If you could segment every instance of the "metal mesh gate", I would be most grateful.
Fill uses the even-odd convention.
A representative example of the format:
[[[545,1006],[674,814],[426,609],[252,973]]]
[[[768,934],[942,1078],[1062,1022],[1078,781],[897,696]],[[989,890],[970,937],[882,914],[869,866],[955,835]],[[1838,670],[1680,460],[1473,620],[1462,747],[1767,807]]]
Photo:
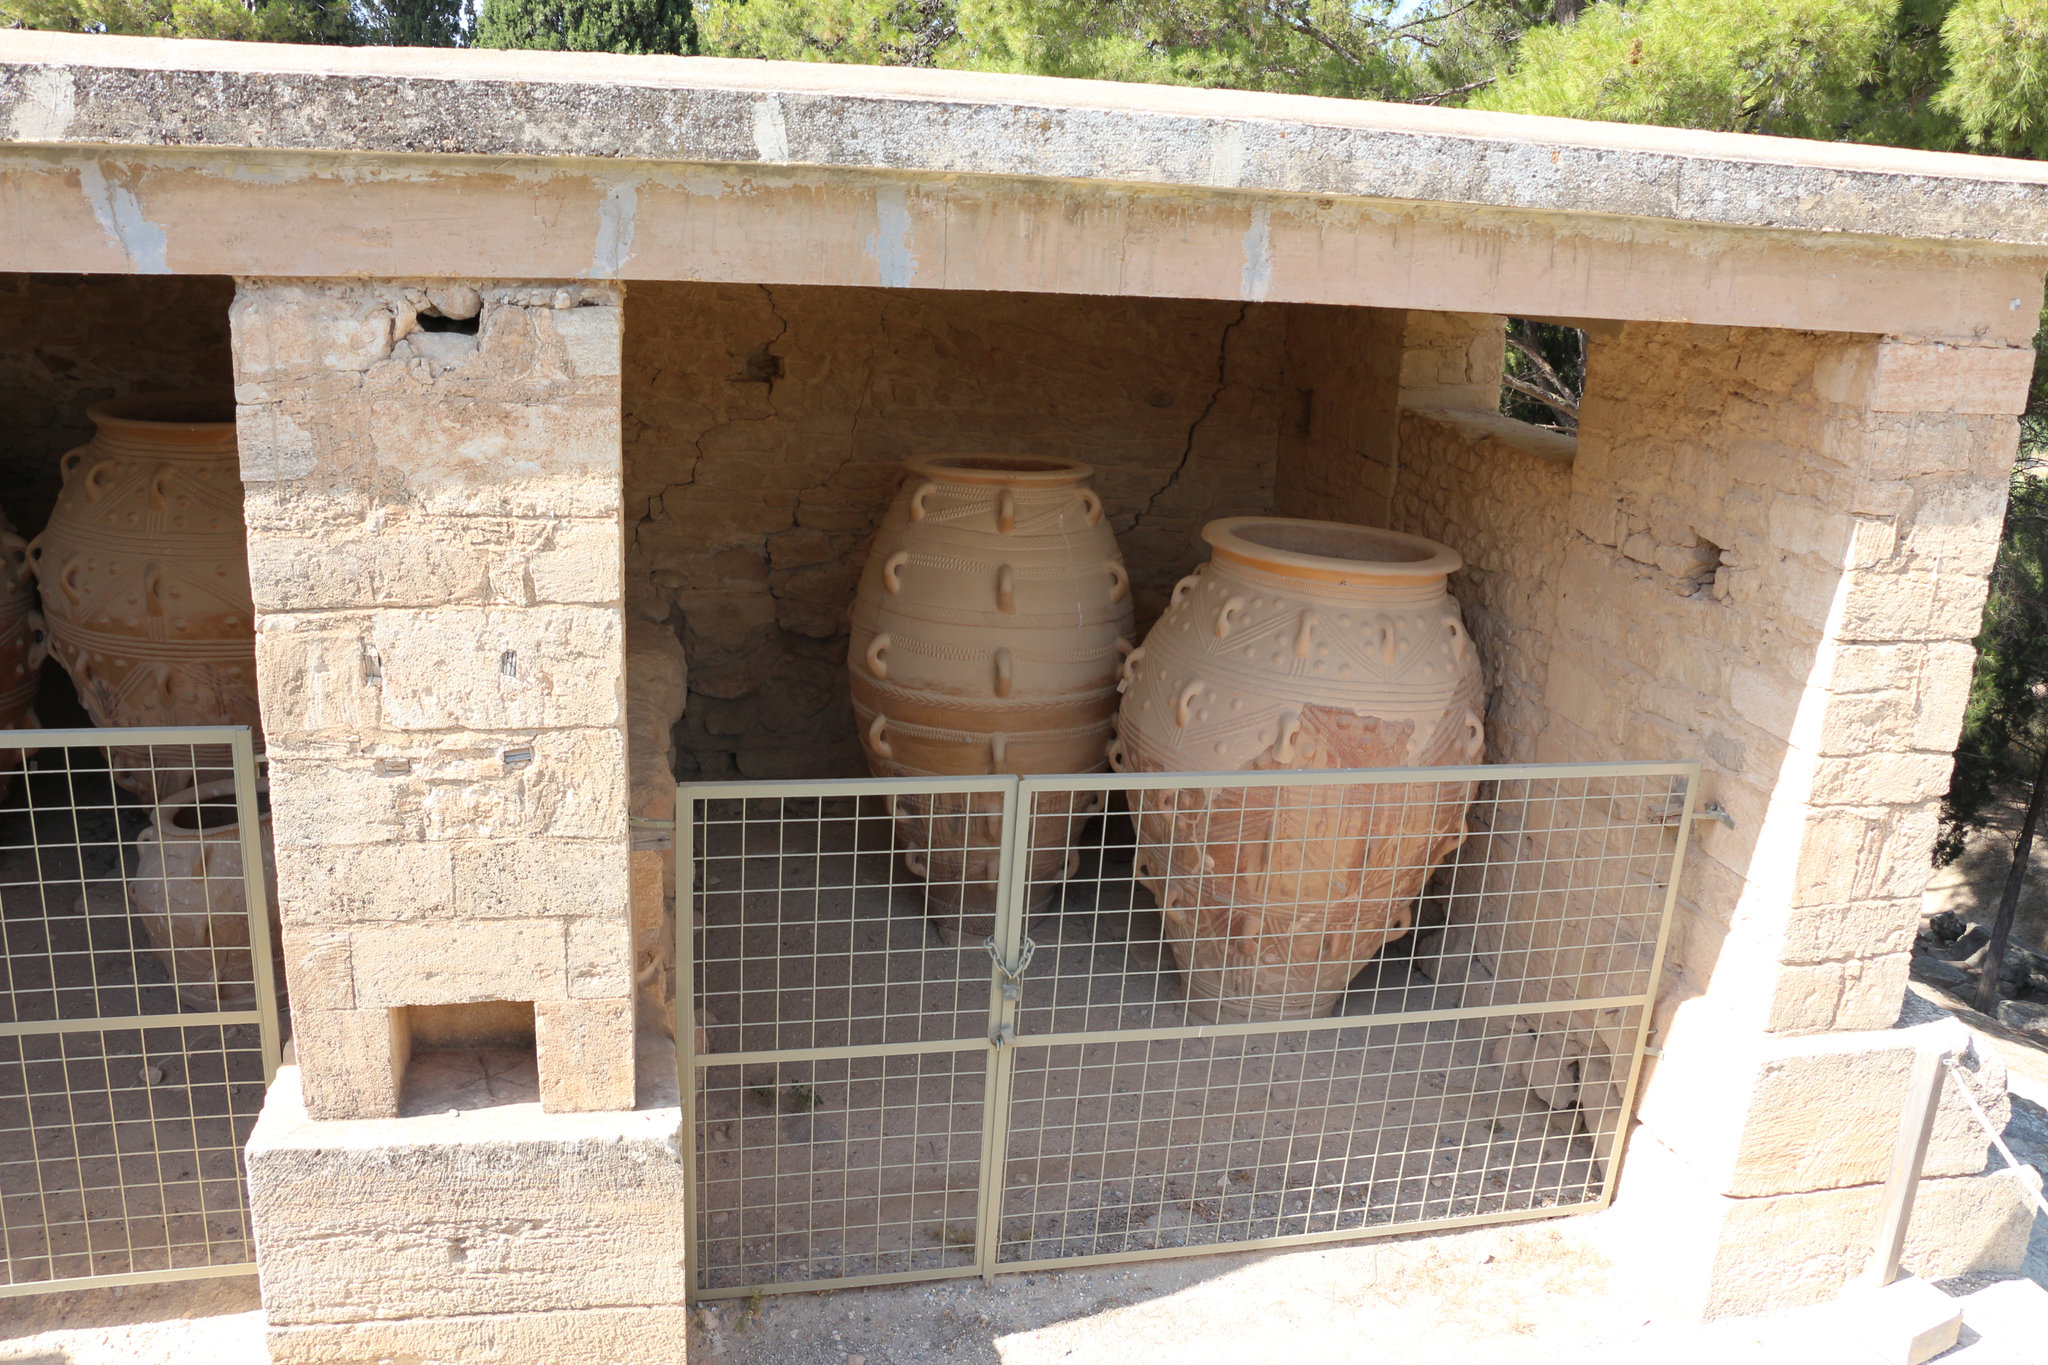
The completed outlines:
[[[242,1151],[280,1057],[259,792],[250,733],[245,727],[11,731],[0,738],[0,900],[5,938],[0,977],[0,1295],[254,1272]]]
[[[686,973],[678,1040],[692,1167],[689,1249],[697,1290],[706,1296],[888,1282],[1419,1230],[1598,1209],[1611,1195],[1690,818],[1698,767],[1679,763],[1411,770],[701,784],[679,789],[679,955]]]

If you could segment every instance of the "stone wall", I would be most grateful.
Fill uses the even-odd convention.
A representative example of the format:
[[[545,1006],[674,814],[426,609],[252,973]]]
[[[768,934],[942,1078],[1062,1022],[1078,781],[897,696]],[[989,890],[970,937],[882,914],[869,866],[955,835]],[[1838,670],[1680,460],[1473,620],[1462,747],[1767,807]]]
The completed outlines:
[[[865,775],[844,679],[845,617],[870,537],[910,455],[968,449],[1065,454],[1088,460],[1131,569],[1140,632],[1158,615],[1175,580],[1205,556],[1198,528],[1212,517],[1272,510],[1277,432],[1294,414],[1282,377],[1285,308],[1226,302],[668,283],[635,285],[627,312],[625,401],[628,596],[631,613],[679,631],[690,658],[690,701],[679,736],[678,774],[685,778]]]
[[[46,522],[60,486],[58,457],[91,438],[93,427],[84,414],[93,403],[141,392],[210,387],[224,390],[232,383],[227,313],[234,293],[231,279],[204,276],[70,275],[0,273],[0,333],[10,340],[0,353],[0,484],[6,491],[0,504],[23,536],[35,536]]]
[[[1566,549],[1575,442],[1568,437],[1482,412],[1425,409],[1403,411],[1400,424],[1401,475],[1388,522],[1395,529],[1440,541],[1458,550],[1465,564],[1451,583],[1480,658],[1488,694],[1488,762],[1531,762],[1545,723],[1544,693],[1556,623],[1556,585]]]

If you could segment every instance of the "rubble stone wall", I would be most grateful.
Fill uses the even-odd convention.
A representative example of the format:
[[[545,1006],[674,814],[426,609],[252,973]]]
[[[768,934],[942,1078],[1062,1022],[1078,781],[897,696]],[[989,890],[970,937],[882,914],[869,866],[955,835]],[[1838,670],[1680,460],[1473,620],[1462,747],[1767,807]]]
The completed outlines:
[[[1071,455],[1088,461],[1130,567],[1141,633],[1163,607],[1174,581],[1206,556],[1198,528],[1211,517],[1272,511],[1278,431],[1293,415],[1282,377],[1287,308],[1247,303],[904,290],[664,283],[633,286],[625,343],[627,598],[632,615],[676,629],[688,651],[691,689],[676,761],[681,778],[865,775],[844,679],[846,617],[869,540],[911,455],[970,449]]]
[[[1452,586],[1481,661],[1489,699],[1486,719],[1489,762],[1532,762],[1545,717],[1543,697],[1556,622],[1556,588],[1566,549],[1575,442],[1570,437],[1483,412],[1410,408],[1400,418],[1401,477],[1392,502],[1390,526],[1453,546],[1465,561]]]

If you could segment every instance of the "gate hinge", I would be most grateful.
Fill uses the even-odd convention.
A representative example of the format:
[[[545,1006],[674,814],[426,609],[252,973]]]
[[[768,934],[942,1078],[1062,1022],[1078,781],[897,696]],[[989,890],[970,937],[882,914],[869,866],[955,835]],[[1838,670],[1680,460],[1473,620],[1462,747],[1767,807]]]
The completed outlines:
[[[998,1049],[1011,1045],[1015,1040],[1015,1032],[1014,1027],[1011,1023],[1005,1022],[998,1026],[989,1039],[992,1046]]]
[[[1002,961],[996,939],[992,936],[985,940],[985,944],[1000,979],[1001,999],[1008,1002],[1020,1002],[1023,977],[1035,956],[1036,942],[1027,936],[1022,941],[1020,957],[1014,968],[1005,965]]]

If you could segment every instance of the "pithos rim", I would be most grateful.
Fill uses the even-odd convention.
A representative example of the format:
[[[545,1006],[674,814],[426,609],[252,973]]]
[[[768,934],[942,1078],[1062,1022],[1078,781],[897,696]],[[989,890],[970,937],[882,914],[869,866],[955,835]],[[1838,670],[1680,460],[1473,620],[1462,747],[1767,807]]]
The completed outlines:
[[[162,438],[217,441],[234,437],[236,407],[232,389],[211,388],[134,395],[93,404],[87,411],[88,418],[100,429],[114,435],[125,433]]]
[[[1269,516],[1244,516],[1214,520],[1203,526],[1202,535],[1215,558],[1292,577],[1348,586],[1421,586],[1440,581],[1462,567],[1462,556],[1448,546],[1417,536],[1353,524]]]
[[[1069,457],[999,452],[964,452],[915,457],[905,461],[905,468],[914,474],[949,483],[976,486],[1053,489],[1078,486],[1091,481],[1095,471],[1091,465]]]

